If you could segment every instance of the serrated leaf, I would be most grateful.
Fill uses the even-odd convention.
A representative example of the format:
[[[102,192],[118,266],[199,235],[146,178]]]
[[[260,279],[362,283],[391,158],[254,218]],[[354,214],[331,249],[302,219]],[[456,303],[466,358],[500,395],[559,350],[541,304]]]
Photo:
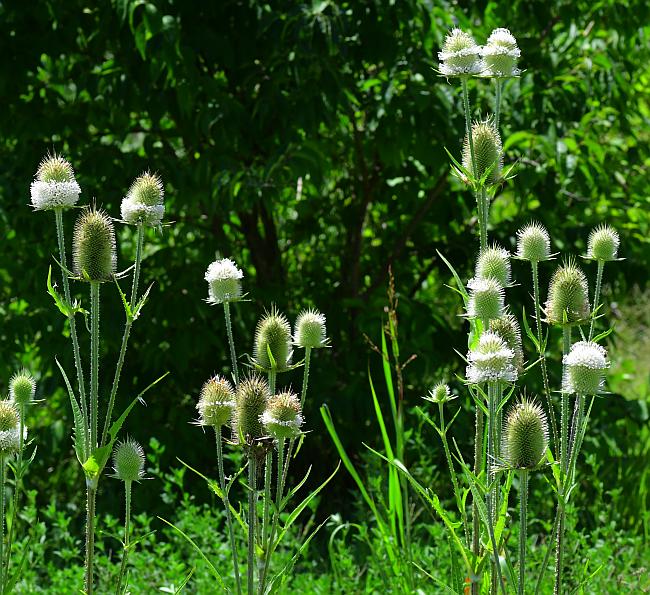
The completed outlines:
[[[73,440],[75,452],[82,467],[88,455],[88,431],[86,421],[83,416],[69,380],[65,371],[55,356],[55,361],[58,367],[61,372],[68,391],[70,401],[73,413],[74,431],[74,435]]]

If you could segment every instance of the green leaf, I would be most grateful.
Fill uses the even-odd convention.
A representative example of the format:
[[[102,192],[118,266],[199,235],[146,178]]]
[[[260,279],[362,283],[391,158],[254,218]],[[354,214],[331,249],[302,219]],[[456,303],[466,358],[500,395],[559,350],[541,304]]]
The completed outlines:
[[[83,416],[77,400],[69,380],[65,371],[55,356],[55,361],[63,376],[68,392],[73,413],[74,429],[74,435],[73,440],[75,452],[82,467],[88,455],[88,430],[86,421]]]

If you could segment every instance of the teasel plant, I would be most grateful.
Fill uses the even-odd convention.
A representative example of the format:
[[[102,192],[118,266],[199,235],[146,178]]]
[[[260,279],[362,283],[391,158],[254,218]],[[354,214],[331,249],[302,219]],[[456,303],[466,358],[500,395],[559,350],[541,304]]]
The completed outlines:
[[[162,182],[157,175],[146,173],[136,179],[122,202],[123,222],[137,226],[136,254],[134,265],[125,271],[118,273],[114,221],[106,212],[94,205],[83,207],[75,223],[72,245],[72,269],[69,269],[64,235],[63,214],[76,206],[81,192],[70,163],[60,155],[52,154],[43,158],[30,189],[32,205],[35,211],[54,211],[59,251],[58,260],[64,291],[61,296],[52,280],[51,266],[48,274],[47,288],[58,309],[68,320],[77,377],[77,393],[61,364],[56,360],[68,392],[74,419],[73,443],[77,458],[83,470],[86,486],[86,552],[84,590],[88,595],[94,593],[94,550],[96,503],[98,484],[121,428],[131,410],[144,394],[165,376],[158,378],[134,398],[118,418],[113,420],[113,411],[132,324],[139,316],[148,298],[151,287],[139,295],[139,279],[143,254],[144,228],[148,226],[160,228],[164,211]],[[126,317],[124,333],[100,434],[100,384],[99,369],[100,337],[100,292],[102,284],[114,284],[121,298]],[[84,376],[81,343],[75,320],[77,314],[90,317],[89,376]],[[80,302],[71,298],[70,279],[89,284],[90,312],[83,308]],[[118,282],[133,270],[131,300],[127,299]]]

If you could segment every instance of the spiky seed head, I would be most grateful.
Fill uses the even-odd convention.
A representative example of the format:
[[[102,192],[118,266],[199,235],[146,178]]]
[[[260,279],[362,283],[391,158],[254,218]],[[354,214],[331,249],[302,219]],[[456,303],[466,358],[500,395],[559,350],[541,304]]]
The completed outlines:
[[[563,392],[581,395],[595,395],[603,391],[605,371],[609,366],[607,351],[602,346],[590,341],[580,341],[571,346],[570,352],[563,357]]]
[[[476,270],[476,277],[480,279],[492,278],[496,280],[502,287],[506,287],[511,284],[511,274],[510,253],[497,245],[494,245],[481,251],[477,259]]]
[[[287,318],[273,306],[270,312],[265,313],[258,323],[255,331],[253,355],[253,359],[256,365],[263,370],[267,371],[273,369],[279,372],[286,370],[290,364],[292,355],[291,342],[292,344],[291,328]],[[273,358],[272,363],[269,353],[269,349]]]
[[[531,469],[539,466],[543,459],[548,445],[548,424],[546,415],[542,407],[536,402],[524,398],[510,409],[507,415],[503,440],[503,451],[505,460],[510,467],[517,469]]]
[[[157,174],[146,172],[136,178],[132,184],[127,194],[122,201],[121,206],[121,214],[124,221],[130,224],[137,224],[140,220],[146,225],[150,225],[156,227],[160,225],[164,214],[164,206],[163,202],[164,192],[163,184],[161,179]]]
[[[303,348],[320,348],[327,346],[326,327],[326,319],[324,315],[315,309],[309,309],[301,312],[296,320],[294,336],[294,344]]]
[[[536,222],[531,222],[517,231],[517,256],[522,259],[532,262],[541,262],[549,259],[551,255],[550,237],[548,232],[545,227]]]
[[[488,330],[482,334],[475,349],[469,351],[467,357],[469,364],[466,371],[467,382],[474,384],[490,381],[514,382],[517,378],[517,372],[513,364],[514,358],[514,352],[507,345],[503,338],[496,333]]]
[[[438,403],[443,404],[453,399],[450,388],[446,383],[440,382],[430,389],[428,394],[425,399],[434,403]]]
[[[472,279],[468,284],[469,289],[468,316],[485,320],[492,320],[502,316],[504,309],[504,291],[502,287],[496,279],[491,277],[482,279]]]
[[[484,68],[483,63],[480,57],[480,48],[471,35],[457,28],[453,28],[447,35],[444,41],[442,51],[438,52],[438,57],[440,61],[439,68],[440,72],[446,76],[465,76],[474,75],[480,73]]]
[[[566,318],[567,325],[588,318],[590,310],[588,294],[588,285],[586,277],[581,269],[572,261],[568,261],[557,268],[550,281],[548,297],[545,307],[545,311],[549,324],[563,325]]]
[[[269,386],[265,379],[258,375],[253,375],[239,383],[236,390],[234,414],[232,423],[237,435],[243,438],[249,437],[253,440],[264,436],[264,429],[260,419],[266,408],[270,397]]]
[[[242,270],[238,268],[235,262],[227,258],[213,261],[209,266],[204,277],[208,284],[208,302],[214,304],[236,301],[240,299],[242,295],[242,289],[241,280],[243,276]]]
[[[588,258],[604,262],[614,260],[617,258],[620,241],[619,235],[615,229],[606,224],[597,227],[591,231],[588,240],[588,245],[587,256]]]
[[[513,364],[519,374],[523,371],[524,358],[523,353],[521,331],[520,326],[515,316],[510,313],[506,313],[501,317],[491,321],[490,326],[490,330],[496,333],[504,340],[506,344],[514,353]]]
[[[517,62],[521,54],[520,49],[518,48],[516,40],[509,30],[504,28],[498,28],[493,30],[481,52],[485,65],[487,75],[500,78],[519,76],[520,71],[517,67]]]
[[[24,406],[28,404],[34,399],[36,387],[36,382],[33,376],[27,370],[23,369],[14,374],[10,380],[9,387],[9,392],[10,400],[17,404],[19,406]]]
[[[0,457],[4,457],[18,452],[20,448],[20,443],[19,414],[17,408],[12,401],[4,400],[0,402]]]
[[[139,481],[144,475],[145,454],[141,445],[134,440],[128,438],[124,441],[118,442],[114,449],[113,456],[113,463],[115,476],[122,481]]]
[[[485,181],[486,185],[493,185],[499,182],[503,165],[502,144],[501,139],[492,119],[477,121],[472,124],[472,133],[476,170],[475,175],[479,180],[489,171]],[[468,136],[466,134],[463,146],[463,167],[470,172],[474,173],[472,167],[471,150]]]
[[[271,397],[264,412],[260,418],[260,420],[268,434],[278,439],[295,438],[300,432],[300,428],[303,422],[300,401],[296,395],[288,391],[286,391]]]
[[[197,408],[199,412],[199,420],[201,424],[205,426],[220,427],[226,424],[231,420],[235,403],[235,395],[232,386],[228,380],[218,375],[217,375],[205,382],[201,390]]]
[[[102,209],[88,208],[78,217],[75,225],[73,237],[73,266],[75,274],[81,279],[96,282],[108,281],[112,279],[116,269],[117,261],[114,226],[110,217]]]
[[[43,210],[66,209],[75,205],[78,201],[81,190],[75,178],[72,165],[65,159],[55,153],[44,158],[41,162],[36,173],[35,178],[30,187],[31,202],[35,210]]]

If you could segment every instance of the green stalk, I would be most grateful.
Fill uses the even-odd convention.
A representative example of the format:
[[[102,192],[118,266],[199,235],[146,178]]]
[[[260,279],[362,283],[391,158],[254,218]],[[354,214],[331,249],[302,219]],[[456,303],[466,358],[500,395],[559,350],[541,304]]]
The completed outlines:
[[[480,223],[481,227],[481,251],[487,250],[488,238],[488,234],[487,230],[489,218],[489,200],[487,196],[487,191],[483,185],[480,190],[480,198],[482,206],[482,213],[483,219]]]
[[[263,518],[262,521],[262,543],[264,547],[264,551],[267,552],[271,546],[270,539],[267,543],[267,534],[269,526],[270,516],[271,488],[273,456],[273,451],[269,450],[266,455],[265,462],[264,493]],[[264,588],[266,561],[266,556],[258,558],[258,591],[259,595],[264,594]]]
[[[528,488],[528,470],[524,469],[519,471],[520,477],[520,523],[519,546],[519,576],[518,595],[524,595],[525,591],[525,565],[526,551],[527,529],[527,510]]]
[[[127,316],[120,350],[114,376],[101,438],[99,444],[104,446],[112,420],[112,414],[126,353],[132,325],[134,320],[131,316]],[[139,221],[137,225],[137,235],[135,263],[131,294],[130,307],[132,313],[138,300],[138,289],[141,266],[144,236],[144,227],[142,221]]]
[[[477,478],[481,471],[482,463],[484,423],[484,416],[482,408],[477,403],[475,414],[475,436],[474,467],[473,471]],[[478,559],[480,551],[480,521],[477,502],[473,502],[472,507],[472,551],[475,559]],[[471,587],[472,595],[477,595],[479,591],[479,586],[477,582],[472,582]]]
[[[228,491],[226,485],[223,460],[222,437],[221,427],[215,427],[215,432],[217,448],[217,452],[219,479],[223,502],[226,512],[226,518],[230,541],[233,563],[233,567],[238,595],[242,594],[241,580],[239,572],[238,555],[236,546],[234,529],[230,507]]]
[[[4,538],[5,528],[4,524],[5,518],[5,497],[6,465],[5,457],[4,454],[0,456],[0,592],[4,594],[5,576],[4,551]]]
[[[22,489],[23,463],[24,437],[24,421],[26,408],[24,404],[21,404],[19,413],[20,417],[19,428],[20,433],[19,438],[19,448],[16,467],[13,500],[13,507],[11,519],[11,524],[8,528],[7,547],[7,553],[6,572],[8,574],[11,563],[11,556],[13,541],[13,537],[18,516],[19,498]],[[3,583],[0,581],[0,592],[3,592]]]
[[[130,522],[131,504],[131,492],[132,482],[128,480],[124,482],[125,486],[125,518],[124,541],[124,548],[120,570],[118,577],[116,592],[116,595],[121,595],[121,590],[122,580],[125,576],[129,551]],[[128,578],[125,586],[128,587]]]
[[[495,127],[497,131],[499,130],[500,116],[501,106],[502,78],[496,78],[495,81],[496,88],[495,93]]]
[[[223,303],[227,334],[229,343],[232,366],[232,370],[235,384],[237,386],[239,377],[238,372],[238,367],[231,322],[230,304],[227,301]]]
[[[497,493],[498,489],[496,479],[496,474],[494,470],[494,465],[496,461],[496,446],[495,448],[496,436],[495,432],[497,419],[496,406],[497,396],[499,391],[497,382],[488,381],[488,448],[487,471],[488,484],[487,499],[486,506],[487,504],[488,514],[493,525],[496,523],[496,512],[498,507],[497,500],[498,496]],[[497,593],[497,579],[498,551],[495,551],[495,557],[492,570],[491,579],[493,593]]]
[[[257,495],[256,492],[256,473],[257,475],[255,455],[251,452],[248,463],[249,467],[248,472],[249,491],[248,498],[248,548],[247,571],[247,589],[248,595],[253,595],[255,591],[254,579],[255,546],[256,524],[257,513],[256,506]]]
[[[577,395],[575,404],[569,453],[569,480],[571,484],[575,475],[575,469],[581,445],[581,433],[584,420],[585,396],[583,395]]]
[[[85,573],[85,587],[86,595],[92,595],[93,591],[93,578],[94,556],[94,533],[96,489],[87,479],[87,509],[86,532],[86,550]]]
[[[90,409],[90,449],[91,453],[97,446],[98,393],[99,365],[99,332],[100,310],[100,282],[90,281],[91,305],[91,342]]]
[[[301,395],[301,408],[304,407],[304,403],[307,393],[309,373],[310,369],[311,347],[306,347],[305,350],[303,380]]]
[[[467,83],[468,77],[464,75],[461,79],[464,109],[466,133],[468,140],[470,151],[470,155],[472,167],[472,173],[475,178],[477,176],[475,159],[474,146],[472,133],[471,116]]]
[[[604,266],[604,261],[598,260],[597,267],[597,272],[595,292],[593,305],[594,313],[599,305],[601,289]],[[590,325],[588,341],[592,341],[593,333],[595,322],[595,318],[592,314],[592,319]]]

